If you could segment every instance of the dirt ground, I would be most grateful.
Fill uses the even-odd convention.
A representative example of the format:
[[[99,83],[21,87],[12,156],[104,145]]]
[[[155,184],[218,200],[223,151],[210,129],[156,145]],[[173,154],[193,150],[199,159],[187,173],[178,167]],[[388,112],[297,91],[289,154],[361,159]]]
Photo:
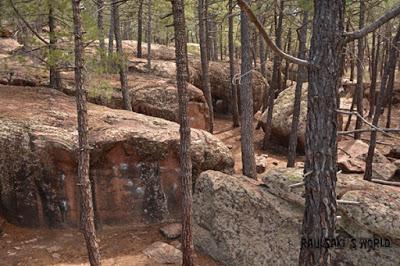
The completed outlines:
[[[6,223],[3,234],[0,238],[0,265],[5,266],[24,265],[28,266],[37,265],[88,265],[85,244],[81,233],[74,229],[32,229],[20,228]],[[153,266],[163,265],[147,257],[142,251],[151,244],[157,241],[161,241],[175,245],[179,244],[178,240],[168,241],[163,237],[159,231],[160,225],[127,225],[125,226],[106,226],[98,233],[100,241],[100,248],[103,265],[112,265]],[[210,258],[201,254],[197,253],[195,259],[196,265],[213,266],[219,265]]]

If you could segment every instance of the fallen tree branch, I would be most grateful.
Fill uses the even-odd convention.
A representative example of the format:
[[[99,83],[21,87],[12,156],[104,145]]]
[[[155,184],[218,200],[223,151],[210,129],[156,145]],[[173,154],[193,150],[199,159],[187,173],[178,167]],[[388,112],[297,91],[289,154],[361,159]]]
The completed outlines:
[[[385,132],[385,131],[378,127],[373,125],[373,124],[365,119],[362,115],[355,111],[350,111],[342,110],[338,109],[337,112],[344,114],[351,115],[355,115],[361,119],[364,123],[375,129],[375,130],[380,132],[387,136],[395,138],[397,138],[393,136]]]
[[[301,182],[290,185],[289,184],[289,188],[293,188],[305,186],[303,185],[305,184],[304,181]]]
[[[293,63],[304,66],[309,67],[313,66],[309,61],[297,58],[288,54],[284,52],[278,47],[276,45],[268,35],[264,28],[247,3],[243,0],[237,0],[238,4],[243,12],[244,12],[249,19],[256,27],[264,39],[267,44],[271,49],[275,53],[286,60]]]
[[[363,28],[356,31],[350,32],[345,32],[344,35],[345,39],[346,37],[346,42],[349,42],[355,40],[353,39],[358,39],[363,37],[367,35],[368,33],[372,32],[390,20],[400,15],[400,3],[399,3],[376,20],[372,23],[367,26],[363,27]]]
[[[357,133],[368,132],[377,131],[377,129],[373,128],[369,128],[371,129],[359,129],[347,131],[338,131],[337,134],[339,135],[343,135]],[[381,128],[382,131],[387,132],[400,132],[400,129],[394,128]]]
[[[385,185],[394,186],[400,187],[400,182],[388,181],[377,179],[371,179],[371,183],[372,182]]]
[[[343,200],[338,200],[336,201],[338,204],[342,204],[355,205],[360,205],[360,202],[355,201]]]

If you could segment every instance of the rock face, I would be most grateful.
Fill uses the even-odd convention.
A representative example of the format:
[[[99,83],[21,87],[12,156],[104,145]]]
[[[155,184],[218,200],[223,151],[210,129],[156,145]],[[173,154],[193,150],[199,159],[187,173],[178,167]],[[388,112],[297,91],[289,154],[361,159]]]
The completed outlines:
[[[229,71],[229,63],[225,62],[218,62],[211,61],[209,64],[209,73],[211,89],[214,105],[218,100],[222,100],[223,104],[222,111],[227,112],[230,103],[229,96],[230,91],[229,88],[229,84],[231,83]],[[256,71],[251,71],[252,79],[253,103],[253,109],[255,114],[261,107],[266,92],[267,94],[268,86],[266,80],[262,76],[260,72]],[[191,68],[194,73],[191,73],[191,83],[197,87],[202,88],[201,79],[201,63],[198,61],[193,61],[191,64]],[[238,71],[241,66],[237,66]],[[239,91],[237,95],[240,95]]]
[[[0,86],[0,211],[10,222],[25,226],[58,226],[62,224],[77,226],[79,219],[79,193],[77,176],[77,123],[75,99],[55,90],[40,88]],[[90,174],[94,185],[95,211],[98,220],[104,223],[115,223],[151,221],[178,217],[180,210],[179,151],[179,124],[160,119],[122,110],[114,110],[89,103],[89,140],[91,148],[91,157]],[[199,130],[192,130],[192,158],[194,179],[205,169],[214,169],[229,172],[233,169],[233,160],[228,148],[209,133]]]
[[[145,254],[150,258],[154,260],[159,263],[166,264],[181,264],[182,262],[182,252],[178,249],[166,243],[160,242],[154,242],[153,244],[146,248],[143,252]]]
[[[216,112],[224,113],[228,112],[228,105],[230,104],[229,97],[230,90],[229,89],[230,80],[229,69],[229,63],[225,62],[219,62],[211,61],[209,64],[209,72],[211,91],[213,99],[213,104]],[[254,113],[260,109],[263,103],[263,98],[269,87],[266,83],[266,81],[258,71],[251,71],[252,81]],[[151,74],[166,78],[175,78],[176,72],[176,66],[174,62],[170,61],[154,60],[152,63],[152,67]],[[189,65],[189,82],[202,90],[201,73],[201,63],[197,60],[190,60]],[[129,67],[130,71],[140,73],[149,73],[148,69],[145,67],[146,63],[144,60],[138,59],[129,61]],[[238,64],[237,68],[239,71],[240,67]]]
[[[276,99],[274,103],[274,107],[272,121],[272,136],[282,144],[288,145],[290,134],[294,107],[293,109],[295,95],[295,91],[296,83],[294,85],[281,92]],[[298,144],[300,149],[303,149],[305,145],[306,117],[307,115],[307,93],[308,83],[304,83],[303,86],[301,100],[301,107],[299,123],[298,132]],[[267,110],[262,115],[260,120],[262,124],[266,124],[267,120]]]
[[[302,170],[284,169],[273,170],[265,174],[262,183],[240,176],[232,176],[214,171],[203,172],[197,180],[194,198],[195,244],[198,248],[224,265],[297,265],[300,248],[300,235],[302,219],[304,208],[304,200],[301,196],[304,188],[296,188],[294,192],[289,190],[288,185],[298,182],[302,179]],[[364,182],[360,177],[351,177],[339,176],[338,183],[338,194],[345,199],[361,201],[361,205],[345,206],[344,211],[339,214],[343,217],[344,222],[340,223],[338,230],[340,237],[354,237],[359,240],[359,232],[364,232],[363,236],[368,237],[375,236],[388,240],[391,244],[390,248],[377,248],[371,251],[364,249],[350,249],[348,245],[345,249],[333,249],[333,259],[341,265],[398,265],[400,261],[400,253],[398,228],[400,199],[397,189]],[[383,192],[385,197],[380,198]]]
[[[345,173],[364,173],[365,169],[365,161],[368,151],[368,144],[360,140],[355,140],[343,140],[338,143],[338,167]],[[372,178],[376,179],[391,180],[395,177],[397,167],[386,158],[379,150],[375,150],[375,153],[373,161],[373,165]]]
[[[133,111],[147,115],[161,118],[176,122],[179,122],[178,111],[178,95],[175,80],[160,78],[153,75],[137,75],[128,77],[129,92]],[[116,109],[122,109],[124,108],[121,90],[116,78],[111,78],[109,84],[102,86],[96,83],[88,87],[89,92],[88,96],[88,100],[93,103]],[[188,108],[189,122],[191,127],[201,129],[206,129],[209,121],[209,110],[202,91],[189,83],[188,85],[188,97],[189,95]],[[67,94],[72,96],[75,95],[74,87],[71,85],[63,90]]]
[[[292,123],[294,107],[295,92],[296,82],[294,84],[281,92],[275,100],[272,121],[272,137],[282,145],[288,145],[289,141]],[[305,145],[306,120],[307,114],[307,105],[308,83],[303,83],[300,114],[298,130],[298,149],[304,149]],[[267,120],[267,110],[261,115],[260,122],[262,124],[266,124]],[[341,130],[342,124],[343,123],[341,115],[338,115],[338,130]]]

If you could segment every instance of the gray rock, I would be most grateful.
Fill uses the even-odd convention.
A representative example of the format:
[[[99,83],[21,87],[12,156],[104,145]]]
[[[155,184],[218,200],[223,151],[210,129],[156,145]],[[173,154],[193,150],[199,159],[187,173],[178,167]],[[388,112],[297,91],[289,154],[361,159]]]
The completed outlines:
[[[149,257],[159,263],[168,264],[178,264],[182,263],[182,252],[178,249],[173,246],[163,242],[157,241],[152,244],[143,251],[143,253]]]
[[[233,176],[214,171],[203,172],[197,180],[194,196],[194,239],[196,247],[224,265],[297,265],[300,246],[300,236],[301,226],[304,209],[304,199],[301,195],[303,188],[289,189],[289,185],[303,180],[302,169],[286,169],[275,169],[266,173],[262,183],[247,178],[243,176]],[[359,176],[339,175],[337,186],[338,193],[343,199],[360,201],[360,205],[340,205],[343,222],[338,224],[338,231],[345,236],[358,237],[368,237],[377,236],[391,240],[391,248],[379,248],[369,252],[365,249],[333,249],[333,258],[344,265],[400,265],[400,231],[400,197],[397,189],[364,181]]]
[[[182,225],[179,223],[172,223],[174,224],[169,224],[160,228],[160,232],[169,240],[178,238],[181,234]]]

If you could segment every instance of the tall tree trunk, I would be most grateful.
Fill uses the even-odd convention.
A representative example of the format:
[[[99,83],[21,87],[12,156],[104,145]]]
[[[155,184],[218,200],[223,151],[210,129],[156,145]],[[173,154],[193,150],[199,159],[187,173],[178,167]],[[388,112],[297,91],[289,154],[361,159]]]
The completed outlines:
[[[209,65],[207,54],[208,54],[207,49],[206,42],[207,38],[205,30],[205,26],[206,20],[204,16],[205,12],[204,4],[204,0],[198,0],[198,10],[199,28],[200,48],[201,64],[202,74],[201,78],[202,86],[204,94],[206,98],[209,109],[209,122],[208,129],[210,133],[213,133],[213,128],[214,120],[212,99],[210,82],[209,77]]]
[[[364,67],[363,68],[364,62],[364,44],[365,38],[361,38],[357,40],[358,47],[357,62],[357,84],[356,89],[357,101],[357,112],[363,117],[363,107],[364,89],[363,85]],[[360,0],[360,8],[359,27],[360,29],[364,27],[365,21],[365,15],[366,9],[364,0]],[[363,122],[361,118],[357,116],[355,129],[361,129]],[[361,133],[357,131],[354,135],[354,139],[361,139]]]
[[[186,266],[190,266],[194,265],[193,256],[194,251],[192,233],[192,165],[190,153],[190,144],[191,140],[187,109],[188,100],[187,93],[187,84],[186,80],[188,75],[187,70],[187,52],[185,24],[184,1],[182,0],[173,0],[172,3],[174,26],[176,65],[177,73],[176,77],[177,81],[179,104],[180,140],[180,158],[181,178],[182,200],[182,246],[183,258],[182,265]]]
[[[115,9],[111,8],[110,17],[110,24],[109,33],[108,48],[108,52],[109,58],[112,55],[114,46],[114,38],[115,32],[114,34],[115,28],[115,17],[114,10]]]
[[[287,167],[294,167],[295,165],[296,154],[298,133],[298,126],[300,117],[301,105],[301,98],[303,82],[305,81],[307,73],[307,69],[302,66],[298,66],[298,73],[296,83],[295,93],[294,108],[292,119],[291,131],[290,135],[288,151],[288,160]],[[304,11],[303,20],[302,25],[298,32],[299,45],[298,58],[302,59],[306,59],[306,51],[307,33],[308,15],[308,11]]]
[[[242,154],[243,174],[251,178],[256,178],[256,172],[253,137],[253,103],[251,71],[252,71],[252,63],[250,51],[251,50],[250,37],[250,28],[249,21],[245,13],[242,10],[240,14],[241,44],[241,55],[242,55],[240,91],[241,117],[241,148]]]
[[[284,75],[284,80],[282,85],[283,87],[281,88],[285,90],[288,79],[289,69],[289,63],[286,59]],[[292,40],[291,35],[291,28],[289,28],[287,39],[286,53],[291,54],[291,44]]]
[[[56,53],[57,48],[56,25],[56,21],[54,15],[54,2],[52,1],[48,1],[49,14],[48,14],[49,36],[49,57],[50,65],[49,69],[50,83],[50,87],[54,88],[55,89],[61,89],[61,79],[60,72],[58,68],[58,61],[59,59]]]
[[[105,61],[105,55],[106,49],[105,49],[104,30],[104,0],[97,0],[97,18],[98,36],[99,40],[100,54],[102,63],[106,62]]]
[[[92,191],[89,175],[89,156],[88,127],[88,121],[85,90],[84,87],[84,64],[83,53],[84,55],[83,43],[82,24],[80,10],[80,0],[72,0],[74,28],[75,56],[75,80],[76,96],[78,123],[79,152],[78,155],[78,179],[80,184],[81,200],[81,227],[86,243],[90,265],[95,266],[100,265],[100,256],[98,243],[95,230]]]
[[[114,31],[116,44],[116,48],[118,56],[118,62],[119,72],[120,78],[121,88],[124,104],[124,108],[129,111],[132,111],[132,108],[129,93],[127,75],[127,64],[125,55],[123,51],[121,36],[120,31],[119,8],[118,0],[112,0],[112,10],[114,21]]]
[[[337,99],[337,92],[339,87],[344,43],[343,34],[344,12],[345,0],[334,1],[328,0],[314,0],[314,7],[313,31],[309,57],[312,64],[320,67],[309,68],[308,107],[306,133],[306,149],[305,172],[309,174],[304,178],[305,184],[305,208],[302,231],[302,242],[307,240],[320,241],[319,243],[325,243],[325,239],[333,239],[335,235],[336,211],[337,207],[335,188],[336,184],[337,162],[337,115],[336,110],[338,106]],[[331,265],[331,253],[327,247],[316,248],[301,244],[299,265]]]
[[[383,112],[384,103],[385,101],[386,91],[388,88],[388,81],[391,71],[396,67],[398,51],[396,50],[400,48],[400,24],[397,32],[392,42],[392,46],[389,50],[387,58],[387,62],[384,68],[383,76],[381,82],[381,86],[379,94],[379,98],[377,99],[374,114],[372,123],[374,126],[378,126],[380,116]],[[371,180],[372,176],[372,164],[376,145],[377,131],[372,131],[370,137],[370,143],[368,152],[366,160],[366,166],[364,176],[364,180]]]
[[[390,128],[391,126],[391,119],[393,103],[393,99],[394,83],[396,73],[395,68],[396,70],[396,66],[394,66],[394,68],[390,70],[387,88],[387,107],[388,107],[386,124],[386,128]],[[399,54],[396,50],[396,57],[397,59]]]
[[[238,97],[237,90],[237,84],[234,83],[235,69],[235,57],[234,34],[233,24],[234,20],[234,16],[232,16],[232,11],[234,7],[233,0],[229,0],[229,5],[228,28],[228,45],[229,55],[230,77],[230,86],[231,98],[230,96],[231,102],[231,108],[233,123],[234,128],[240,126],[239,121]]]
[[[208,0],[204,0],[204,16],[206,21],[205,22],[205,28],[207,39],[206,43],[208,54],[208,60],[211,61],[212,59],[212,51],[211,53],[212,47],[212,40],[210,34],[210,23],[208,10],[209,4],[208,5]]]
[[[267,120],[264,126],[264,130],[263,149],[265,150],[267,149],[271,134],[272,122],[272,117],[274,105],[274,100],[276,95],[281,89],[281,75],[280,68],[282,60],[278,55],[274,55],[272,79],[270,88],[269,92],[268,101],[265,105],[267,109]],[[279,10],[279,18],[275,18],[276,27],[275,36],[276,37],[275,42],[277,47],[281,49],[281,36],[282,34],[283,18],[284,2],[285,1],[281,0]]]
[[[152,13],[152,0],[148,0],[148,9],[147,29],[147,67],[150,71],[151,67],[151,52],[152,34],[152,17],[151,19]]]
[[[140,58],[142,57],[142,34],[143,26],[142,28],[143,20],[143,1],[145,0],[139,0],[138,16],[137,27],[137,57]]]
[[[375,37],[376,40],[375,45],[373,43],[372,61],[371,78],[371,82],[369,94],[369,105],[370,103],[368,118],[372,118],[374,112],[375,104],[376,84],[377,80],[378,70],[380,51],[380,47],[381,37],[379,33]],[[375,36],[375,31],[374,34]]]

